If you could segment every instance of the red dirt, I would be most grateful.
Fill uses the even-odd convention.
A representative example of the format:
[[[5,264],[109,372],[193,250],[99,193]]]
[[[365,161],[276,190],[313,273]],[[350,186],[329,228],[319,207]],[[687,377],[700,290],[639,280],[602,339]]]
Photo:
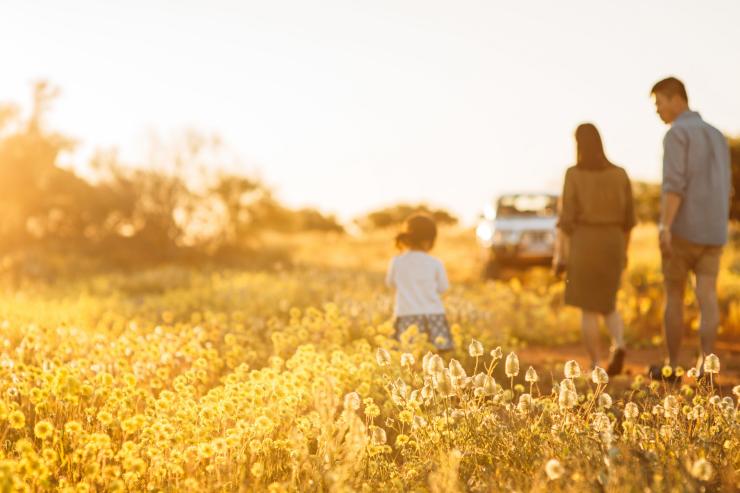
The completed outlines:
[[[578,344],[561,346],[545,346],[533,345],[517,350],[521,364],[525,369],[530,365],[535,367],[544,383],[549,384],[551,372],[556,381],[563,378],[563,365],[565,361],[573,359],[581,365],[582,370],[586,369],[590,363],[584,347]],[[714,383],[726,388],[740,384],[740,341],[735,340],[731,341],[723,340],[716,343],[716,353],[720,360],[721,370]],[[665,358],[666,352],[664,347],[653,347],[636,349],[628,348],[625,363],[624,374],[631,377],[640,374],[645,375],[649,366],[656,364],[662,364]],[[690,339],[686,338],[682,346],[681,359],[686,369],[695,364],[699,344],[697,339]],[[603,348],[604,357],[600,365],[606,367],[607,348]],[[689,378],[684,377],[685,383],[691,383]]]

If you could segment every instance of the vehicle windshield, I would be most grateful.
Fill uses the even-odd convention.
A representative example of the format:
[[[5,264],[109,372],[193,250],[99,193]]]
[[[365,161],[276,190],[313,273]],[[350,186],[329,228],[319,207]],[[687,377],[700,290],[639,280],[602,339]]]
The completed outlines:
[[[551,217],[556,214],[557,206],[557,197],[552,195],[542,194],[519,194],[500,197],[497,204],[497,209],[496,213],[497,217]]]

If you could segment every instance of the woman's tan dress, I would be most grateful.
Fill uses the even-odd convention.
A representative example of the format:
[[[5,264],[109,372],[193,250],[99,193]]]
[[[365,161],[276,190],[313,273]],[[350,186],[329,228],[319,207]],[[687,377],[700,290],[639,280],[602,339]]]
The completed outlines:
[[[568,169],[565,178],[559,223],[559,228],[571,238],[567,266],[565,303],[585,310],[607,314],[614,311],[622,272],[626,263],[626,235],[635,226],[635,217],[631,183],[623,168],[610,164],[602,168],[591,169],[574,166]]]

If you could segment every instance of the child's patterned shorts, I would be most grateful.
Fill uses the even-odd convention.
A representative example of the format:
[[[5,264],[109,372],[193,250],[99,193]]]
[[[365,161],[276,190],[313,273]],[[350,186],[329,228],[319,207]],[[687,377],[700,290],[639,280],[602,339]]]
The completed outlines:
[[[430,315],[408,315],[396,317],[394,322],[395,338],[400,340],[400,335],[412,325],[416,325],[420,333],[426,333],[430,341],[436,346],[438,350],[447,350],[453,348],[453,344],[449,326],[445,314],[432,314]]]

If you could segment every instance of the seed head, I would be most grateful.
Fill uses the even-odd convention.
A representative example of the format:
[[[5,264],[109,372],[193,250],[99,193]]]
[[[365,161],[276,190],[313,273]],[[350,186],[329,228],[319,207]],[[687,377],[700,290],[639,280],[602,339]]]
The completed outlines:
[[[678,399],[673,395],[669,395],[664,398],[663,407],[665,411],[665,416],[669,417],[678,415],[680,409]]]
[[[433,394],[431,385],[426,384],[422,387],[421,394],[422,398],[426,400],[431,398]]]
[[[720,369],[720,359],[713,353],[706,356],[704,362],[704,371],[707,373],[714,374],[719,373]]]
[[[739,399],[740,399],[740,385],[737,385],[733,387],[732,391],[735,396]]]
[[[519,361],[517,356],[514,352],[510,352],[506,359],[505,366],[505,373],[507,377],[511,378],[517,376],[519,373]]]
[[[430,372],[429,367],[430,361],[433,355],[434,354],[428,351],[423,357],[422,360],[422,368],[425,373],[429,374]]]
[[[570,391],[576,393],[576,389],[575,385],[572,380],[566,378],[562,380],[560,388],[565,388]]]
[[[382,367],[389,366],[391,361],[390,353],[386,349],[382,348],[378,348],[376,352],[376,360],[378,365]]]
[[[531,366],[530,365],[525,374],[525,381],[529,383],[534,383],[538,382],[539,378],[537,373],[535,369]]]
[[[591,374],[591,378],[593,382],[598,385],[605,385],[608,383],[609,379],[607,372],[603,368],[596,366],[593,370]]]
[[[496,385],[495,379],[489,375],[485,375],[485,379],[482,387],[484,394],[489,396],[495,394],[497,390]]]
[[[473,379],[473,386],[476,388],[480,388],[484,385],[487,374],[483,372],[480,372],[474,376]]]
[[[607,415],[602,412],[597,412],[593,414],[592,423],[592,428],[596,431],[600,433],[604,432],[610,429],[611,425],[611,421],[609,419]]]
[[[351,392],[346,394],[344,398],[344,406],[345,410],[355,410],[359,409],[361,402],[360,395],[356,392]]]
[[[372,442],[376,445],[381,445],[385,444],[387,439],[385,429],[376,426],[372,428],[371,436]]]
[[[454,395],[454,388],[452,380],[450,374],[449,370],[445,370],[441,372],[434,375],[434,380],[435,388],[440,395],[447,397]]]
[[[415,361],[413,354],[409,353],[403,353],[401,356],[401,366],[410,368],[414,365]]]
[[[449,363],[449,368],[450,376],[455,379],[462,379],[467,376],[465,371],[459,361],[455,359],[451,359]]]
[[[611,396],[607,393],[601,393],[598,398],[598,406],[607,409],[611,407],[612,405],[612,400]]]
[[[445,370],[445,366],[443,360],[439,355],[435,354],[429,359],[429,373],[433,375],[439,374]]]
[[[560,389],[558,402],[561,409],[569,409],[574,407],[577,403],[578,398],[576,392],[571,390],[566,386],[561,386]]]
[[[714,469],[711,463],[704,459],[700,458],[694,462],[692,466],[690,471],[693,476],[701,481],[709,481],[712,477],[714,473]]]
[[[698,378],[699,374],[699,372],[697,368],[696,368],[693,367],[688,369],[686,375],[690,378]]]
[[[527,393],[525,393],[520,396],[519,401],[517,405],[517,410],[522,413],[529,412],[533,407],[533,401],[531,395]]]
[[[570,360],[565,363],[564,370],[565,377],[570,379],[577,378],[581,376],[581,372],[580,367],[575,360]]]
[[[560,478],[565,472],[563,467],[560,462],[556,459],[550,459],[545,466],[545,470],[547,475],[550,480],[556,480]]]
[[[626,419],[631,420],[636,419],[639,415],[639,409],[636,404],[632,402],[628,402],[625,406],[624,411],[624,415]]]
[[[472,340],[468,348],[469,355],[472,357],[478,357],[482,356],[484,352],[484,348],[482,343],[476,339],[472,339]]]

